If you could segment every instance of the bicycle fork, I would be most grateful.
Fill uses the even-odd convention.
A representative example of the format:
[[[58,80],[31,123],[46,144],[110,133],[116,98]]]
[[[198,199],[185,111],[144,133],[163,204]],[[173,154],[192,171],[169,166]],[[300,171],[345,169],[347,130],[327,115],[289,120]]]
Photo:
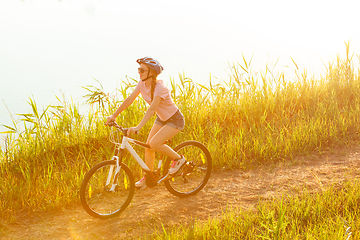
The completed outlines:
[[[106,186],[111,186],[110,190],[108,191],[113,192],[114,192],[117,185],[117,181],[118,175],[121,169],[119,162],[119,157],[114,155],[112,160],[116,160],[116,166],[112,165],[109,170],[108,177],[107,176]],[[115,169],[115,174],[114,171],[114,167]],[[113,176],[115,177],[112,177]]]

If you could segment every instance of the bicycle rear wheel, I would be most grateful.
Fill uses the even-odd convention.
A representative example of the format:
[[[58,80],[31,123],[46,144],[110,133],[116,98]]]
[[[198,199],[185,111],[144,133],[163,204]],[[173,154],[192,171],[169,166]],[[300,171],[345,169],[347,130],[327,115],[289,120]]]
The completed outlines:
[[[179,197],[183,197],[193,195],[200,191],[206,184],[211,174],[212,166],[212,161],[211,156],[208,150],[204,145],[199,142],[195,141],[188,141],[182,143],[174,148],[177,153],[185,156],[187,162],[183,165],[177,173],[173,175],[170,179],[165,181],[164,183],[167,189],[173,194]],[[171,163],[171,159],[169,157],[165,162],[163,175],[166,175],[170,167]]]
[[[116,216],[117,215],[124,211],[131,201],[135,190],[135,184],[133,176],[129,168],[124,164],[120,162],[118,170],[116,166],[116,161],[111,160],[102,162],[96,165],[92,168],[89,171],[85,176],[80,189],[80,197],[82,205],[86,212],[92,216],[98,218],[103,219]]]

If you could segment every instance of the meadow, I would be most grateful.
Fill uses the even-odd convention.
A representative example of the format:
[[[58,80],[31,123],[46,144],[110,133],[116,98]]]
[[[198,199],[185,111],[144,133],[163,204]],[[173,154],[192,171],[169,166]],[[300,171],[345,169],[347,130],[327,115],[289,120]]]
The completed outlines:
[[[295,61],[296,79],[287,79],[284,73],[276,73],[267,65],[263,71],[257,72],[252,71],[251,61],[244,59],[242,63],[234,63],[229,66],[229,78],[225,81],[209,79],[209,84],[199,84],[181,74],[177,80],[171,78],[171,95],[185,116],[186,127],[182,133],[175,137],[172,146],[186,139],[193,139],[205,143],[213,156],[215,172],[224,169],[247,169],[289,160],[298,155],[303,155],[359,141],[360,117],[360,95],[359,56],[351,53],[347,42],[345,58],[338,56],[326,66],[326,74],[316,78],[297,68]],[[131,92],[136,85],[136,80],[129,78],[122,82],[114,95],[105,94],[100,82],[98,86],[86,86],[88,93],[84,98],[89,109],[86,114],[81,113],[80,106],[58,95],[58,105],[50,105],[43,109],[37,107],[35,99],[29,98],[28,102],[32,109],[30,113],[18,114],[19,120],[14,117],[12,126],[6,126],[8,130],[4,146],[0,152],[0,206],[1,218],[6,221],[12,221],[17,211],[27,211],[56,209],[79,201],[79,187],[84,175],[91,166],[110,157],[114,149],[107,139],[110,129],[104,125],[105,117],[113,113],[118,106]],[[301,225],[305,217],[291,208],[292,202],[316,208],[329,208],[322,203],[322,194],[312,199],[309,194],[297,198],[261,205],[255,218],[266,220],[258,222],[266,231],[260,234],[265,239],[285,233],[284,229],[301,233],[303,228],[318,227],[310,221]],[[242,220],[251,216],[241,214],[237,215],[234,211],[229,210],[222,220],[214,220],[204,227],[221,231],[232,224],[237,227],[237,231],[253,231],[248,227],[257,219],[247,219],[243,225]],[[116,119],[120,125],[128,127],[137,125],[147,108],[145,101],[140,98]],[[330,193],[321,193],[327,198],[336,197],[332,202],[342,201],[339,193],[347,192],[348,187],[341,189],[329,189]],[[301,226],[285,224],[286,215],[290,213],[292,218],[298,219]],[[151,126],[151,122],[143,128],[138,138],[144,141]],[[140,170],[133,162],[127,161],[136,178],[140,176]],[[343,214],[354,214],[359,210],[349,207]],[[354,189],[351,196],[358,205],[359,198]],[[197,226],[189,230],[179,229],[196,235]],[[332,224],[327,222],[319,222],[324,227]],[[208,239],[208,235],[202,235],[197,239]],[[166,233],[159,238],[169,237]],[[343,204],[355,204],[343,201]],[[273,209],[268,212],[262,209]],[[210,225],[217,221],[216,225]]]
[[[195,221],[189,226],[183,226],[173,229],[163,229],[149,236],[144,237],[143,239],[167,239],[171,240],[184,239],[281,239],[285,240],[290,239],[336,239],[340,240],[359,239],[360,235],[358,230],[360,226],[360,221],[358,217],[360,204],[360,181],[354,182],[346,182],[336,187],[332,187],[321,193],[309,193],[304,188],[304,192],[296,196],[288,196],[270,201],[260,202],[255,211],[245,211],[241,209],[230,207],[224,211],[221,217],[207,220],[207,222]]]

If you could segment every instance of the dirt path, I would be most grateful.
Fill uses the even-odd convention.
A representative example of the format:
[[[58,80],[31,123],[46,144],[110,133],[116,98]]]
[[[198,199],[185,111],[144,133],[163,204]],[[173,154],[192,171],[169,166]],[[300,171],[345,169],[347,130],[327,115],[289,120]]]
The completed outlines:
[[[79,205],[54,212],[42,212],[23,216],[14,223],[5,226],[3,231],[0,231],[0,239],[126,239],[137,238],[151,233],[156,229],[160,230],[163,223],[166,228],[178,225],[190,224],[194,219],[206,220],[210,217],[217,217],[228,206],[240,207],[250,209],[261,199],[269,199],[280,196],[286,193],[297,193],[303,188],[314,191],[318,191],[332,184],[360,177],[360,147],[347,147],[349,148],[334,151],[336,153],[300,157],[291,162],[278,164],[246,171],[231,171],[217,172],[213,174],[204,190],[195,196],[183,199],[178,198],[170,194],[164,186],[137,191],[131,205],[121,216],[108,220],[100,220],[90,217]]]

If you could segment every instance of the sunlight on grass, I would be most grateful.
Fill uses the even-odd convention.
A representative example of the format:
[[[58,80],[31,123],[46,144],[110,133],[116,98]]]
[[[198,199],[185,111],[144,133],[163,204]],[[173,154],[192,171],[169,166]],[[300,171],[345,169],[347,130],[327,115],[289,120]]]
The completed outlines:
[[[250,62],[243,58],[243,63],[234,63],[229,65],[229,79],[223,82],[210,79],[207,85],[198,84],[181,73],[177,80],[171,77],[171,95],[185,116],[186,128],[173,139],[172,147],[182,141],[192,139],[204,143],[211,152],[215,169],[235,169],[252,167],[256,164],[268,164],[289,159],[298,154],[304,154],[359,140],[360,116],[360,82],[358,64],[359,57],[350,54],[349,46],[347,42],[345,60],[338,57],[328,64],[326,74],[318,79],[309,76],[306,71],[300,73],[297,67],[295,79],[286,79],[283,73],[276,74],[269,66],[259,73],[253,73]],[[0,210],[2,217],[7,219],[13,216],[14,211],[25,209],[32,210],[57,208],[70,203],[78,202],[78,190],[85,173],[98,162],[110,159],[114,147],[108,142],[109,129],[104,125],[105,117],[111,114],[132,91],[137,83],[135,79],[125,79],[113,96],[105,93],[99,81],[100,87],[90,86],[84,87],[89,92],[85,97],[85,101],[89,108],[89,113],[81,114],[79,105],[57,96],[58,104],[39,109],[34,98],[29,98],[28,103],[33,111],[29,113],[18,114],[19,120],[13,120],[13,126],[7,126],[7,136],[0,152],[0,180],[2,184],[0,191]],[[140,98],[117,118],[118,122],[125,127],[136,126],[142,118],[147,108],[145,101]],[[126,158],[125,162],[135,174],[140,176],[140,170],[136,163]],[[145,141],[151,126],[149,122],[138,137],[140,141]],[[265,226],[272,231],[282,232],[281,226],[276,227],[272,221]]]
[[[189,226],[183,226],[172,229],[162,230],[143,238],[144,239],[169,239],[173,240],[188,239],[277,239],[340,239],[344,240],[353,239],[359,239],[359,231],[360,219],[357,217],[360,213],[360,186],[359,181],[345,183],[340,186],[330,188],[324,192],[318,193],[308,193],[304,188],[304,193],[291,197],[285,197],[271,201],[262,202],[252,211],[245,211],[241,209],[234,209],[230,207],[218,218],[210,219],[206,222],[202,221],[197,221]]]

